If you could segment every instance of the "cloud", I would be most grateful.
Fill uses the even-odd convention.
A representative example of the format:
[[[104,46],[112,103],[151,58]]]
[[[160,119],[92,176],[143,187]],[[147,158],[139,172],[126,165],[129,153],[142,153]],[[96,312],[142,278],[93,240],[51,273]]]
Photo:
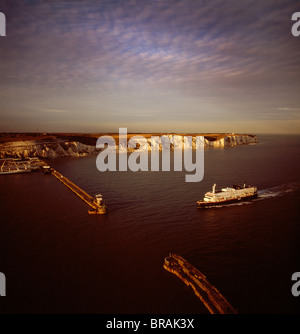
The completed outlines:
[[[288,76],[293,74],[300,53],[289,52],[290,47],[273,23],[271,17],[277,22],[279,15],[276,9],[268,13],[269,5],[260,5],[254,10],[246,4],[230,6],[231,1],[225,3],[221,1],[201,2],[185,0],[186,1],[134,2],[130,5],[122,5],[117,1],[112,4],[105,0],[99,8],[94,1],[55,3],[47,2],[34,6],[29,18],[31,22],[23,22],[22,32],[17,24],[18,45],[24,50],[21,58],[11,60],[12,73],[18,71],[20,82],[28,80],[29,72],[32,84],[53,87],[60,83],[66,89],[77,83],[84,89],[97,83],[102,89],[114,83],[117,87],[119,83],[132,84],[143,81],[153,85],[165,85],[181,87],[185,90],[194,91],[197,86],[207,81],[238,86],[246,81],[245,76],[254,81],[260,80],[264,84],[280,71],[281,75],[283,65]],[[262,15],[270,18],[263,21]],[[289,58],[288,64],[283,60]]]
[[[56,113],[62,113],[69,112],[67,110],[57,109],[43,109],[45,110],[41,110],[45,112]]]
[[[283,108],[277,108],[277,110],[286,111],[300,111],[300,108],[291,108],[285,107]]]
[[[261,114],[259,118],[264,119],[277,120],[294,121],[292,120],[299,121],[300,119],[300,108],[286,107],[280,107],[275,109],[273,109],[268,112]]]
[[[298,92],[300,70],[299,66],[300,50],[298,40],[291,35],[291,13],[296,10],[296,1],[270,0],[260,2],[248,0],[241,2],[230,0],[199,1],[195,0],[135,1],[104,0],[100,1],[84,0],[80,1],[13,1],[4,1],[3,11],[7,15],[8,29],[0,57],[1,84],[0,95],[3,100],[8,100],[17,107],[17,102],[12,99],[16,93],[20,102],[34,101],[36,105],[47,105],[49,112],[68,115],[62,110],[78,110],[78,104],[87,106],[89,110],[122,108],[124,116],[134,110],[148,116],[147,110],[176,109],[176,105],[183,106],[184,111],[195,113],[200,103],[204,114],[206,109],[217,119],[227,115],[244,118],[249,116],[250,109],[256,118],[263,108],[273,105],[299,104]],[[51,106],[52,101],[62,109]],[[164,95],[168,103],[163,102]]]

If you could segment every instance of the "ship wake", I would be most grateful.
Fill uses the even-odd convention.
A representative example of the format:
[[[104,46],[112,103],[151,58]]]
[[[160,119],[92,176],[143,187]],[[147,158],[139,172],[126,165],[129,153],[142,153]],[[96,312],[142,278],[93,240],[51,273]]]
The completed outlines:
[[[206,209],[221,208],[235,206],[240,206],[253,204],[255,202],[267,199],[283,196],[294,192],[298,190],[300,190],[300,183],[288,183],[290,184],[285,184],[278,186],[268,188],[259,190],[257,191],[258,197],[254,199],[250,200],[241,201],[241,202],[227,204],[221,205],[216,205],[204,208]]]
[[[290,184],[285,184],[278,186],[260,190],[258,192],[258,198],[255,200],[261,200],[270,198],[283,196],[289,193],[292,193],[296,191],[300,188],[300,184],[294,183],[288,183]]]

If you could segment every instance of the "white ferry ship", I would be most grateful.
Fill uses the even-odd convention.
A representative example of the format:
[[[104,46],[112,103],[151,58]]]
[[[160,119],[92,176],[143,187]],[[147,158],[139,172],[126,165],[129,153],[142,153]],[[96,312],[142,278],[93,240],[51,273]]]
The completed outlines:
[[[220,190],[216,190],[216,184],[214,184],[212,190],[212,191],[206,193],[202,200],[197,201],[197,207],[200,208],[211,206],[227,204],[236,202],[257,197],[257,188],[252,186],[247,186],[245,183],[243,186],[235,185],[231,187],[223,188]]]

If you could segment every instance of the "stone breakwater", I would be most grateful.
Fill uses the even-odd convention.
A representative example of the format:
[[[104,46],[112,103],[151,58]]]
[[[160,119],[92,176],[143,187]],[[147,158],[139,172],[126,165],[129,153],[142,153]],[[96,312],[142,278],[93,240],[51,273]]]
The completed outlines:
[[[59,140],[46,142],[47,141],[37,141],[31,140],[29,141],[13,141],[0,144],[0,158],[16,158],[37,157],[46,158],[69,157],[81,157],[96,153],[100,151],[95,145],[88,145],[75,141],[63,141]],[[208,135],[204,135],[204,144],[205,148],[221,148],[233,146],[257,143],[258,139],[256,135],[233,134],[229,135],[221,135],[216,138]],[[151,144],[151,137],[147,138],[147,143],[141,146],[137,138],[131,138],[132,142],[136,143],[136,149],[143,150],[162,150],[162,145],[159,141]],[[188,148],[184,142],[184,136],[173,134],[168,136],[171,142],[171,148],[177,147],[180,143],[184,143],[184,147]],[[191,135],[193,139],[192,148],[196,148],[196,135]],[[116,142],[116,148],[118,151],[118,142]],[[135,149],[128,149],[129,152]]]

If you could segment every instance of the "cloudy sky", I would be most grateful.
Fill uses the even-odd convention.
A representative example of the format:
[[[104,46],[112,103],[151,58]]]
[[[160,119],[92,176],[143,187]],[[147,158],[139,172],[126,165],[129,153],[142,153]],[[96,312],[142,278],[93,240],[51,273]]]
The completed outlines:
[[[294,37],[291,32],[292,24],[291,17],[294,12],[300,12],[300,1],[286,0],[121,0],[51,0],[0,0],[0,11],[6,15],[6,37],[0,37],[0,131],[101,132],[118,132],[119,127],[127,127],[129,132],[233,132],[266,133],[300,133],[300,37]]]

